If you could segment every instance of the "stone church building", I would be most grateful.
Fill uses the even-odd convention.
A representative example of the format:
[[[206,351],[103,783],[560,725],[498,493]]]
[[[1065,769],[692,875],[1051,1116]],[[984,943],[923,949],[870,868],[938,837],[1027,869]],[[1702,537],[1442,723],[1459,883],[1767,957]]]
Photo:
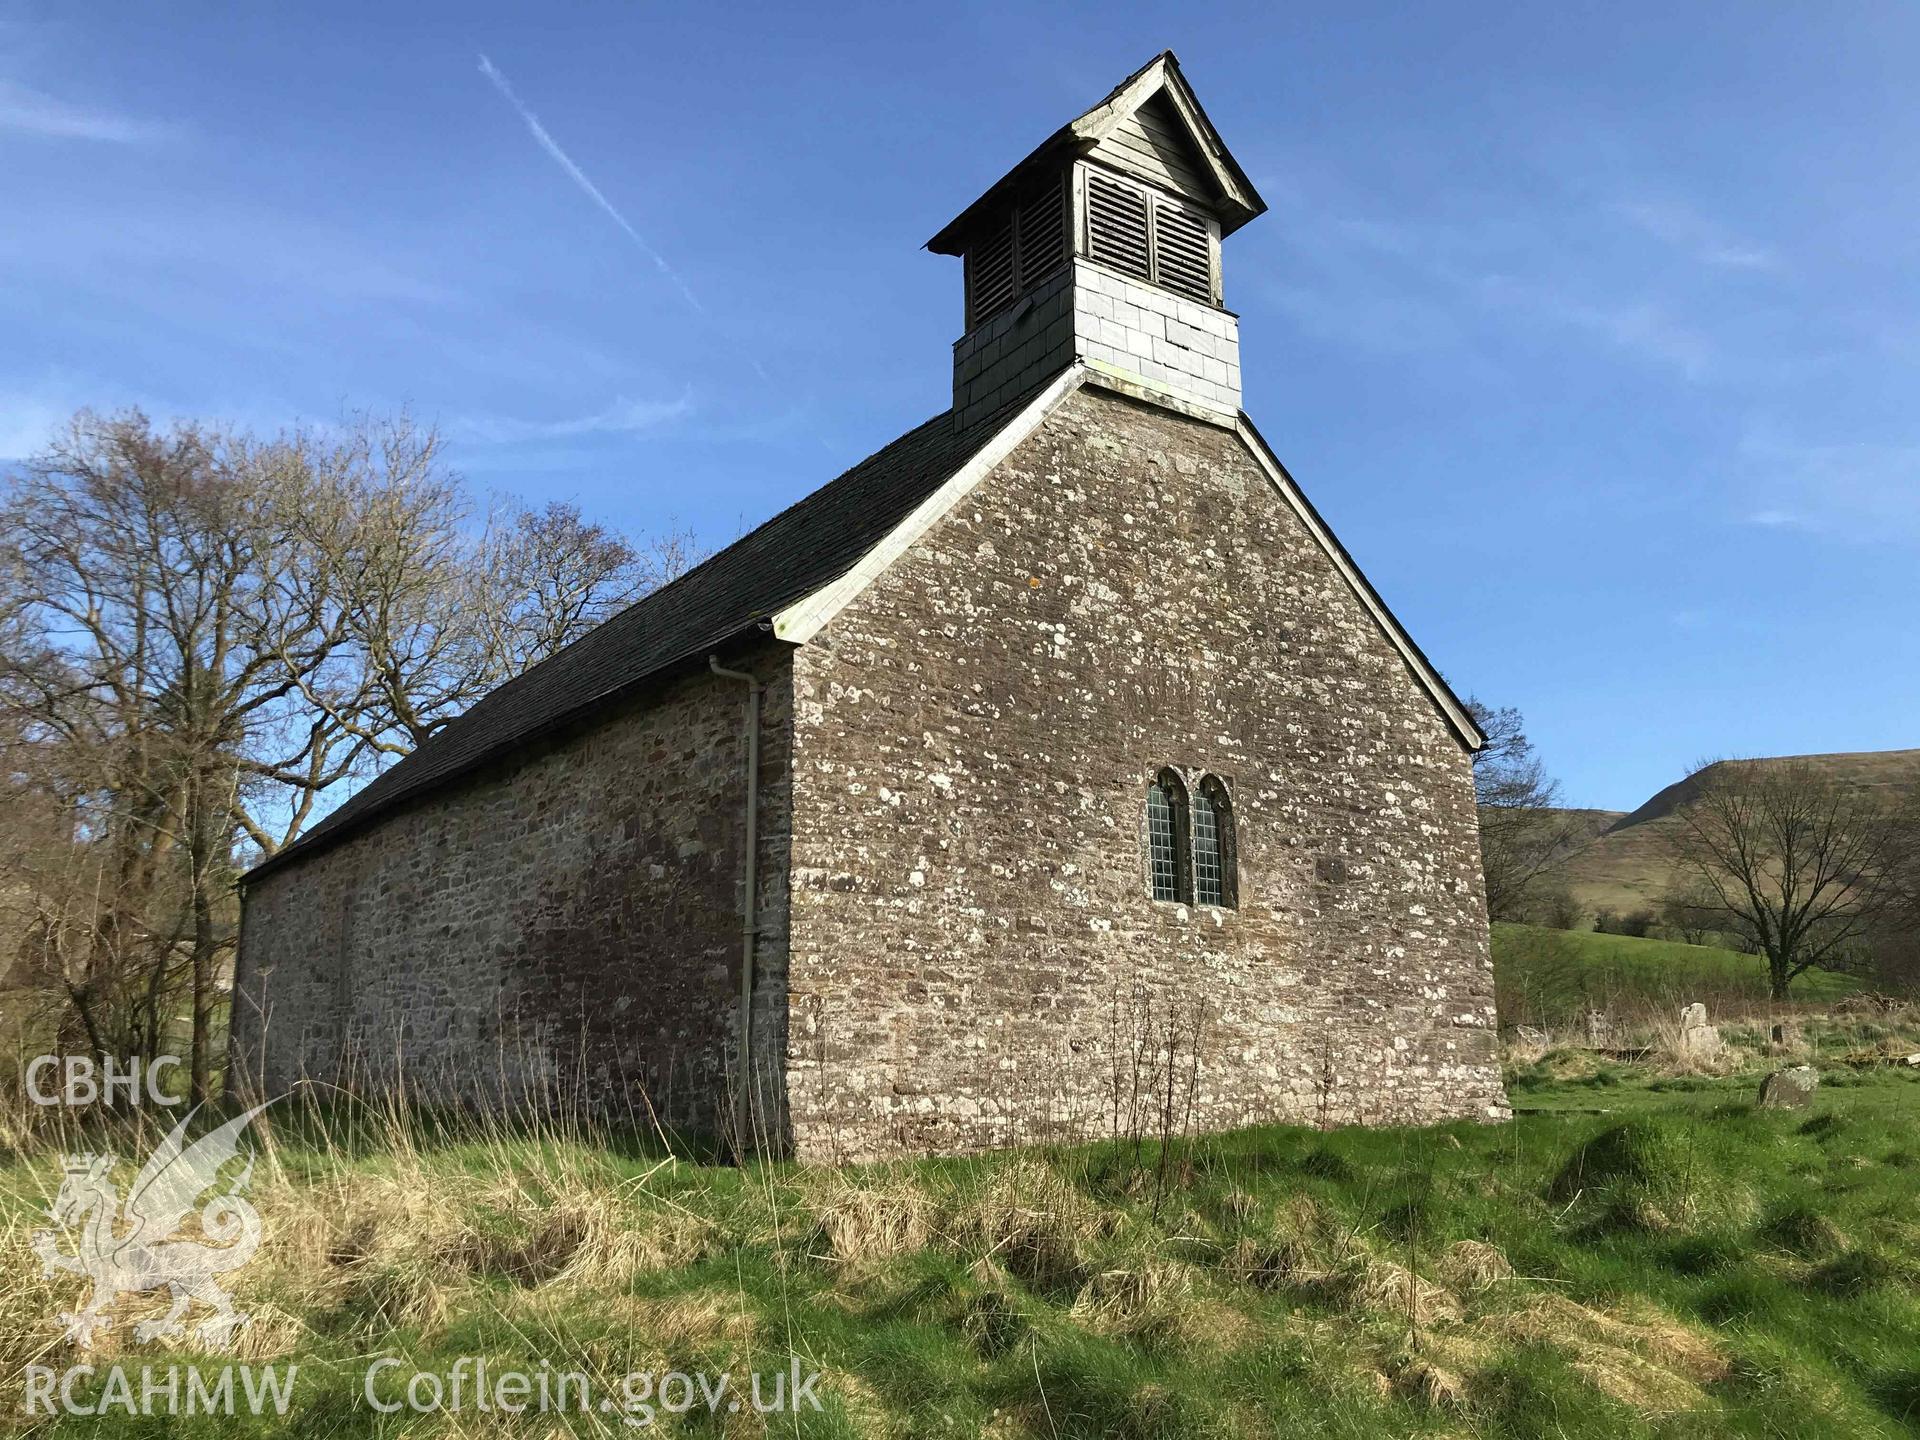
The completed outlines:
[[[952,406],[490,696],[247,877],[233,1016],[234,1074],[273,1093],[306,1078],[475,1103],[575,1103],[822,1161],[1271,1121],[1382,1123],[1507,1116],[1494,1050],[1494,996],[1471,775],[1475,725],[1241,410],[1238,317],[1223,306],[1222,241],[1266,208],[1166,53],[1044,142],[928,242],[964,262],[965,328],[954,347]]]

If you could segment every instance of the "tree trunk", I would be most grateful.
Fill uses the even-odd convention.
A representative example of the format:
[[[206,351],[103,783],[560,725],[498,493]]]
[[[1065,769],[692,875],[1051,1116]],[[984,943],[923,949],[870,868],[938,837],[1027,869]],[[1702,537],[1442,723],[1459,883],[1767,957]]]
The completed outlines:
[[[199,1105],[210,1096],[211,1031],[215,1006],[214,963],[218,943],[211,886],[213,882],[212,830],[201,776],[195,775],[190,798],[189,822],[193,925],[191,990],[192,996],[192,1027],[190,1049],[189,1105]]]
[[[205,895],[197,892],[194,897],[195,931],[192,965],[192,1024],[189,1105],[199,1105],[210,1095],[211,1030],[215,1006],[214,965],[215,940],[213,935],[211,907]]]

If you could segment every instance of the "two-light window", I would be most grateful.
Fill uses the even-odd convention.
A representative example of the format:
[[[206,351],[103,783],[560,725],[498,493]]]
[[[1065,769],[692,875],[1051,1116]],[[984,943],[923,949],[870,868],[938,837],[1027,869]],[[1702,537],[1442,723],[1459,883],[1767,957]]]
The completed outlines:
[[[1171,902],[1230,907],[1237,905],[1237,861],[1232,809],[1226,786],[1215,776],[1205,774],[1191,790],[1178,772],[1168,767],[1155,776],[1147,787],[1145,820],[1149,889],[1153,899]]]

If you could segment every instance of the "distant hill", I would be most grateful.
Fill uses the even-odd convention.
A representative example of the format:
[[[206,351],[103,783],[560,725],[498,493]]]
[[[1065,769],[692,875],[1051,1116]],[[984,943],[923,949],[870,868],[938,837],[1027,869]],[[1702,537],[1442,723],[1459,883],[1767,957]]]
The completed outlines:
[[[1664,788],[1629,814],[1586,809],[1557,812],[1577,820],[1581,833],[1590,835],[1548,873],[1546,883],[1563,883],[1590,912],[1606,909],[1623,914],[1655,906],[1670,889],[1673,869],[1668,842],[1677,823],[1675,813],[1696,792],[1701,780],[1698,774]],[[1920,782],[1920,748],[1892,751],[1843,753],[1722,762],[1766,766],[1807,762],[1839,783],[1862,788],[1888,788]]]
[[[1599,809],[1556,808],[1541,813],[1550,815],[1571,826],[1581,844],[1591,842],[1626,817],[1628,812]]]

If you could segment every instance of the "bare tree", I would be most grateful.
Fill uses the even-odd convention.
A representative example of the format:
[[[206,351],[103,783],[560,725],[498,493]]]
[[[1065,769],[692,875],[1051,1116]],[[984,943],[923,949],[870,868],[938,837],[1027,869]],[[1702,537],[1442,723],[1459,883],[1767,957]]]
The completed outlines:
[[[486,627],[481,649],[488,669],[502,676],[523,671],[691,567],[698,557],[691,535],[676,528],[650,538],[642,549],[597,523],[585,521],[576,506],[554,502],[536,511],[509,505],[497,516],[482,546],[480,569],[488,584],[476,616]]]
[[[0,814],[0,983],[21,992],[12,1003],[29,1023],[52,1021],[65,1048],[85,1047],[96,1054],[151,1054],[178,1001],[180,918],[187,913],[151,819],[153,805],[116,803],[114,787],[143,772],[138,749],[111,731],[108,697],[85,697],[81,676],[52,643],[17,529],[0,533]],[[37,717],[48,701],[58,701],[59,726]]]
[[[298,431],[269,440],[190,423],[160,432],[138,411],[106,417],[84,412],[10,482],[0,506],[0,740],[14,815],[44,815],[34,840],[0,855],[21,883],[8,893],[38,965],[96,1051],[153,1053],[185,987],[191,1010],[190,1094],[208,1095],[220,972],[235,939],[234,891],[244,847],[270,854],[296,837],[324,798],[389,757],[409,751],[495,685],[569,642],[690,558],[687,537],[674,535],[644,553],[562,506],[475,531],[435,433],[408,419],[359,419],[326,434]]]
[[[1786,1000],[1792,980],[1810,968],[1851,959],[1903,901],[1902,886],[1914,856],[1914,796],[1839,784],[1805,761],[1724,760],[1703,765],[1690,777],[1689,796],[1676,812],[1673,850],[1681,872],[1698,887],[1699,902],[1715,915],[1717,929],[1745,937],[1768,962],[1773,998]]]
[[[1473,769],[1489,915],[1494,920],[1524,919],[1540,877],[1572,848],[1579,835],[1578,822],[1554,810],[1559,785],[1548,776],[1525,731],[1521,714],[1514,708],[1494,709],[1469,696],[1466,707],[1488,742],[1474,757]]]
[[[1894,879],[1893,894],[1868,945],[1878,983],[1895,993],[1920,994],[1920,832],[1920,803],[1907,812],[1912,823]]]
[[[377,765],[408,754],[492,688],[544,659],[687,568],[696,556],[691,535],[674,529],[640,547],[560,503],[535,511],[503,503],[477,535],[459,480],[444,464],[439,434],[404,415],[388,419],[359,419],[324,464],[340,477],[328,508],[307,518],[309,552],[330,570],[344,641],[328,665],[302,680],[305,702]]]
[[[390,419],[358,418],[319,462],[334,482],[300,516],[303,559],[325,578],[332,602],[331,627],[338,641],[321,667],[296,667],[290,654],[282,663],[299,670],[301,699],[324,727],[346,737],[357,759],[404,756],[496,682],[482,644],[487,583],[475,561],[475,543],[467,532],[468,510],[458,479],[441,461],[442,438],[404,414]],[[267,854],[294,836],[253,836]]]
[[[144,942],[156,977],[184,943],[191,991],[190,1095],[208,1095],[217,970],[233,936],[224,901],[233,888],[233,829],[264,833],[248,806],[265,782],[314,794],[347,776],[350,761],[327,726],[300,726],[287,709],[303,678],[323,667],[344,636],[334,616],[327,569],[307,563],[297,540],[318,477],[301,438],[264,443],[209,427],[183,425],[158,433],[138,411],[110,418],[83,413],[14,481],[0,523],[15,539],[20,570],[22,645],[0,657],[0,687],[16,723],[36,742],[56,748],[89,822],[86,850],[102,871],[85,972],[87,984],[112,970],[136,938]],[[186,914],[168,919],[154,912],[155,899],[183,895]]]
[[[1681,882],[1670,888],[1657,907],[1656,918],[1659,925],[1668,935],[1685,943],[1700,946],[1716,944],[1721,938],[1720,928],[1725,919],[1715,895],[1697,875],[1682,875]]]

